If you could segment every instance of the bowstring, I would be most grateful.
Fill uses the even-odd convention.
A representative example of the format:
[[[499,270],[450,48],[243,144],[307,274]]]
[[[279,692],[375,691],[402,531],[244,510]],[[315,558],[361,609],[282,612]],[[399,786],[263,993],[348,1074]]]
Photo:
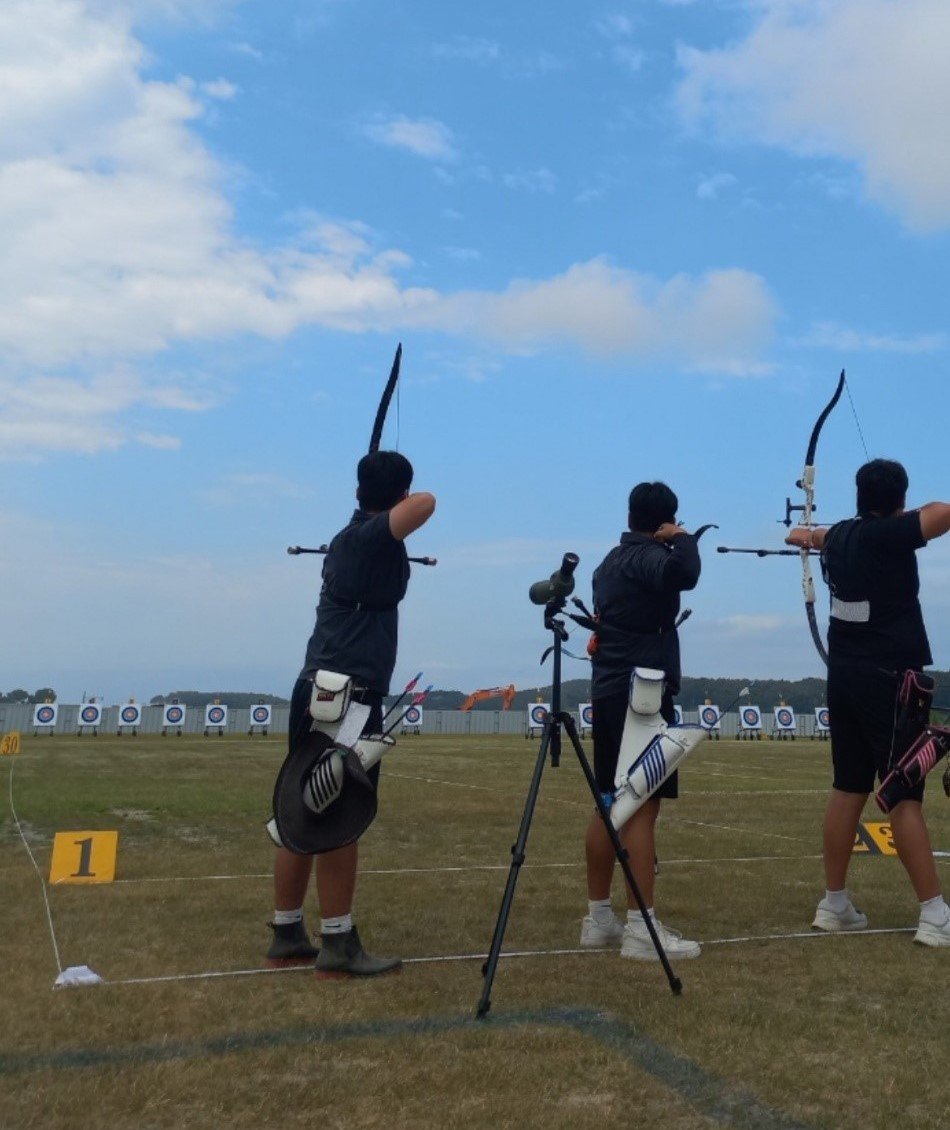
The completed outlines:
[[[845,383],[845,387],[853,416],[858,432],[864,452],[866,461],[870,461],[870,457],[865,438],[855,406],[850,387],[850,383],[846,377]]]

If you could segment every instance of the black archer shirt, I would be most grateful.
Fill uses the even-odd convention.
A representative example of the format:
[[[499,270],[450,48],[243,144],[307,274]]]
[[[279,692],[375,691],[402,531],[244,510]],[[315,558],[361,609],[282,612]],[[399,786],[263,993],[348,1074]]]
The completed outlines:
[[[871,514],[837,523],[827,531],[822,554],[822,568],[831,593],[831,615],[828,637],[830,664],[869,665],[896,671],[919,669],[933,663],[918,596],[919,580],[916,551],[925,546],[918,510],[883,518]]]
[[[701,565],[696,538],[686,533],[675,536],[667,546],[647,534],[626,532],[593,573],[593,609],[598,618],[598,649],[592,660],[592,698],[626,692],[634,665],[665,671],[670,692],[677,693],[681,676],[679,642],[674,623],[680,608],[680,592],[695,588],[700,575]]]
[[[391,676],[396,663],[398,628],[398,604],[406,594],[410,573],[405,544],[391,534],[388,512],[373,514],[357,509],[346,527],[332,539],[323,564],[323,583],[317,607],[316,625],[308,643],[301,678],[309,677],[322,668],[353,676],[357,685],[382,695],[388,694]]]

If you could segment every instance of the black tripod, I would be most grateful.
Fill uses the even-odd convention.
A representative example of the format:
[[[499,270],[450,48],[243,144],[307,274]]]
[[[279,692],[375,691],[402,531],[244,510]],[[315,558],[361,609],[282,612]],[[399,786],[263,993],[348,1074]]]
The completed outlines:
[[[547,755],[550,750],[552,768],[559,767],[561,747],[561,726],[565,729],[575,752],[601,819],[609,835],[618,861],[643,918],[674,995],[681,994],[682,984],[670,965],[629,865],[628,854],[612,824],[590,765],[582,748],[572,715],[561,710],[561,674],[562,644],[569,637],[563,621],[556,618],[563,610],[565,598],[573,589],[572,572],[578,561],[574,555],[565,555],[565,562],[571,566],[566,572],[570,585],[566,592],[559,592],[555,583],[556,573],[550,580],[555,595],[545,606],[544,624],[553,634],[552,708],[543,725],[541,742],[516,842],[511,849],[512,861],[488,957],[483,967],[484,986],[475,1017],[485,1019],[491,1005],[490,994],[520,870],[525,858],[528,836]],[[532,600],[537,587],[532,585]]]

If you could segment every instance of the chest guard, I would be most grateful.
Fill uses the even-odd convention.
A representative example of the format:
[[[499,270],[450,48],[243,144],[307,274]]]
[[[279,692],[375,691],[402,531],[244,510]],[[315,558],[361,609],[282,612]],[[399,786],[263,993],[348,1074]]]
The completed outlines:
[[[611,822],[618,831],[678,767],[686,757],[707,735],[703,728],[695,725],[669,726],[660,714],[665,682],[665,672],[646,668],[635,668],[631,678],[629,701],[618,759],[614,793],[609,806]]]

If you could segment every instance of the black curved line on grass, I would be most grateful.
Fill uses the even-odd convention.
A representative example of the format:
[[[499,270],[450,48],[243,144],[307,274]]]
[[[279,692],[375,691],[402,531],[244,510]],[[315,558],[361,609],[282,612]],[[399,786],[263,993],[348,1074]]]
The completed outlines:
[[[567,1028],[598,1041],[662,1083],[703,1114],[724,1125],[750,1130],[809,1130],[808,1126],[760,1103],[753,1095],[711,1075],[696,1063],[665,1048],[630,1024],[603,1012],[579,1009],[559,1009],[534,1012],[492,1014],[486,1021],[466,1017],[439,1017],[356,1023],[324,1028],[298,1028],[233,1034],[200,1041],[141,1045],[122,1048],[78,1048],[46,1053],[0,1054],[0,1077],[33,1072],[151,1064],[280,1047],[331,1044],[353,1039],[435,1034],[463,1031],[486,1034],[495,1029],[531,1024]]]

